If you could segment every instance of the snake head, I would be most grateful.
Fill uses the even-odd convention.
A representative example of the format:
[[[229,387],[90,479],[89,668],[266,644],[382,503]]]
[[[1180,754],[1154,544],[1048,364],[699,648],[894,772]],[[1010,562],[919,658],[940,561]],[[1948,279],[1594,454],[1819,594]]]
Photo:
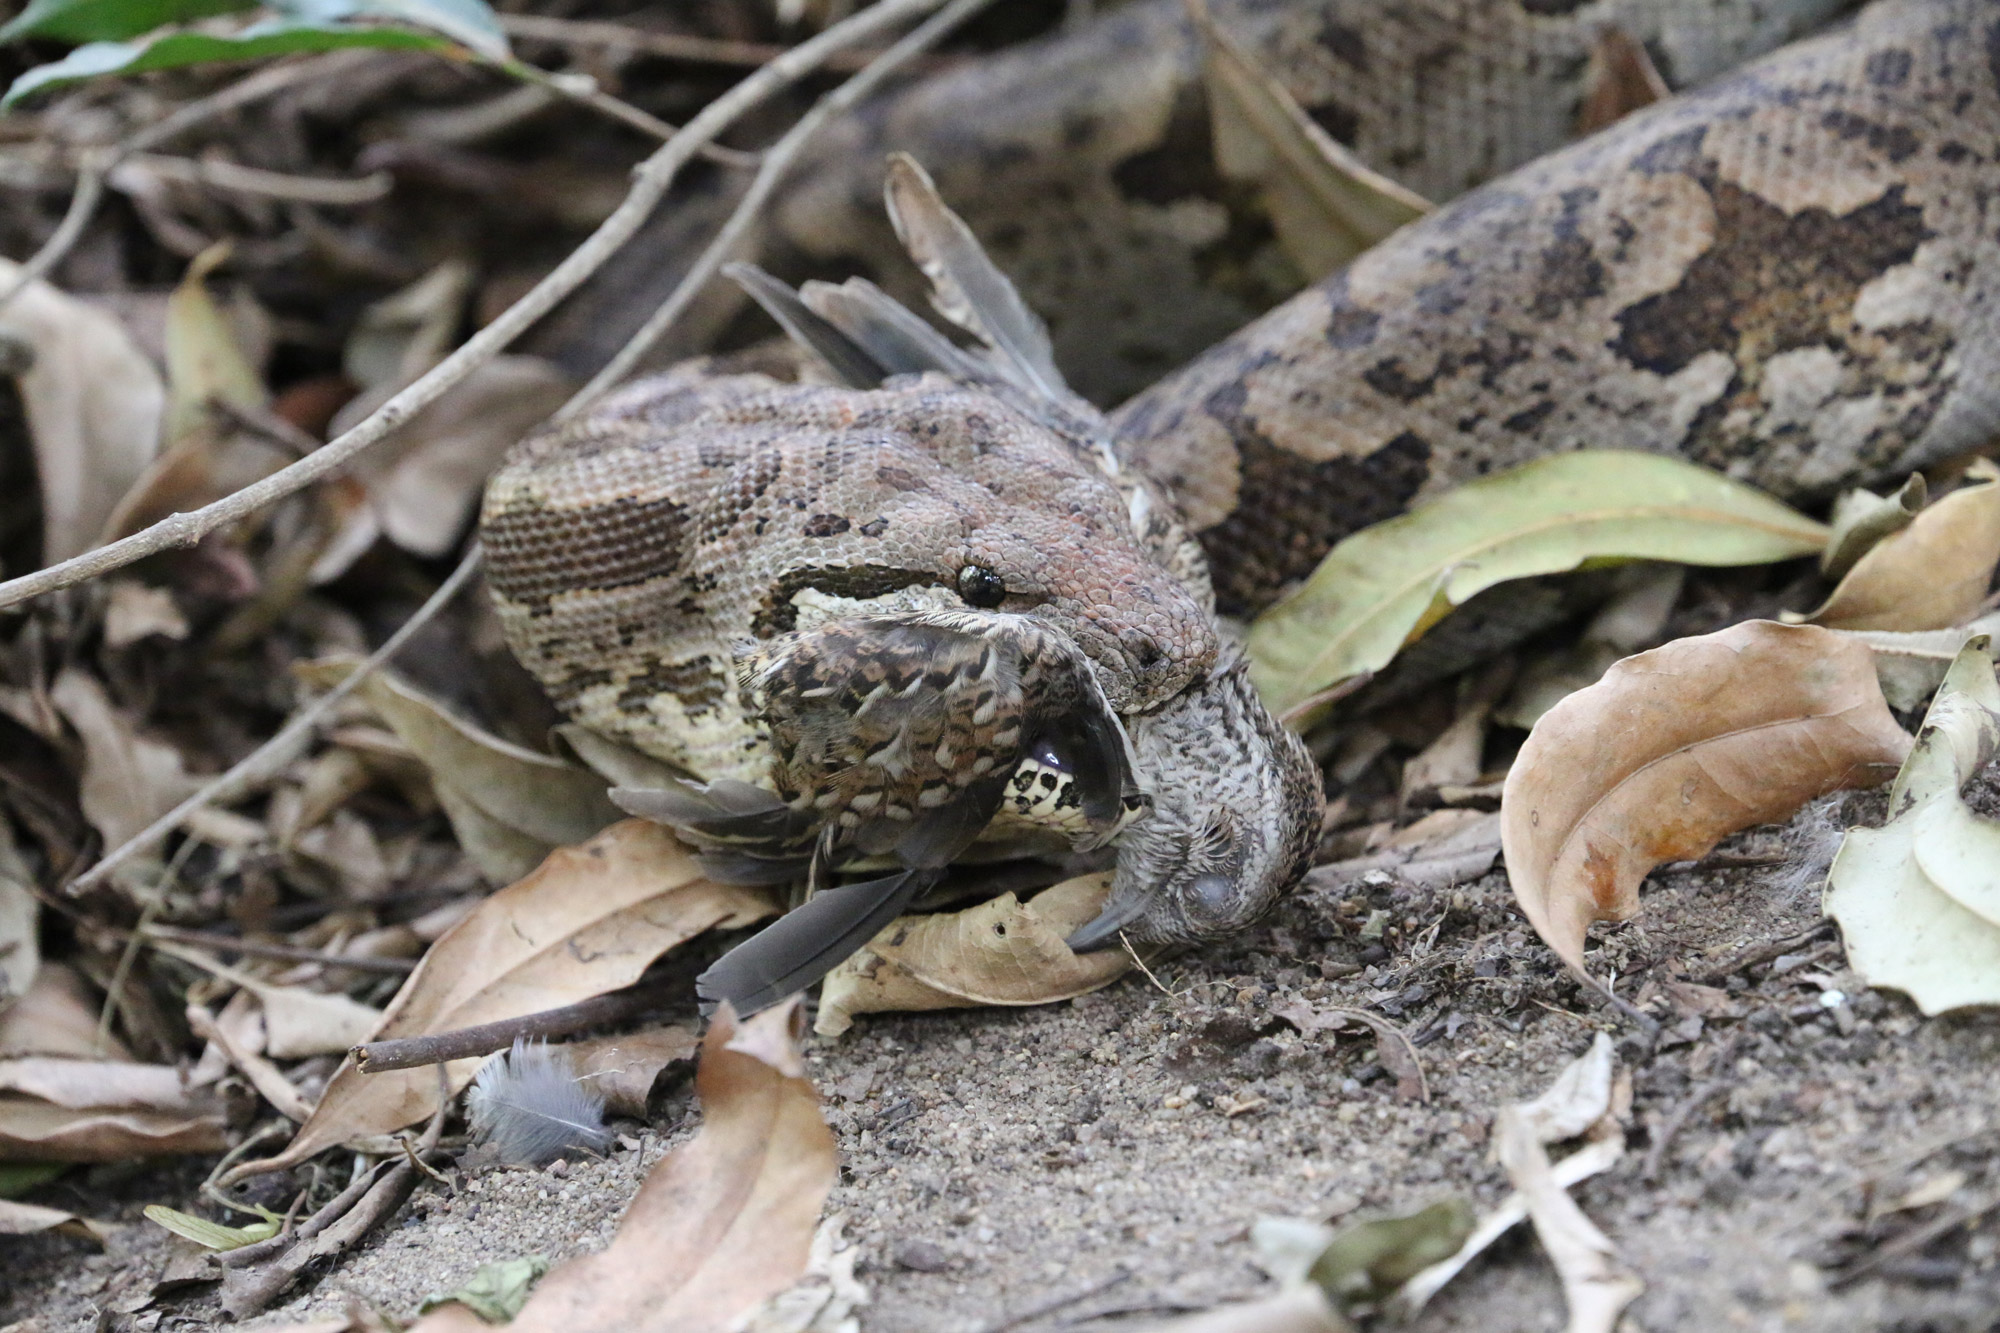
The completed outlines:
[[[1152,714],[1128,719],[1141,784],[1153,795],[1152,813],[1120,835],[1112,892],[1100,915],[1069,938],[1070,947],[1079,953],[1116,945],[1122,935],[1137,943],[1188,944],[1224,936],[1245,928],[1302,880],[1316,845],[1324,803],[1321,777],[1304,744],[1269,713],[1251,686],[1241,652],[1227,647],[1216,671],[1203,683]]]

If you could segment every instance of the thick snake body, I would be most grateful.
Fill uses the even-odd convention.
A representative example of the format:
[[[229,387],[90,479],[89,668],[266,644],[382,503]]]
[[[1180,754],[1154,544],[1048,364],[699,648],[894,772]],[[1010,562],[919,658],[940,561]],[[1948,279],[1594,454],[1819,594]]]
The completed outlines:
[[[1984,443],[2000,420],[1995,188],[2000,186],[2000,4],[1992,0],[1881,0],[1850,26],[1810,39],[1503,176],[1390,237],[1343,272],[1284,303],[1097,423],[1076,428],[967,372],[950,348],[903,366],[904,329],[868,288],[851,304],[770,284],[797,331],[862,391],[677,374],[633,386],[578,423],[525,442],[490,485],[483,524],[502,621],[514,650],[575,718],[712,779],[708,794],[658,797],[652,812],[796,874],[835,845],[929,867],[978,835],[956,811],[998,812],[1001,789],[1043,740],[1065,739],[1054,770],[1089,775],[1092,836],[1117,839],[1119,876],[1109,920],[1145,939],[1187,942],[1243,925],[1302,874],[1317,828],[1317,775],[1299,745],[1262,709],[1210,611],[1252,613],[1309,571],[1338,537],[1460,481],[1561,449],[1615,446],[1678,454],[1798,499]],[[1305,4],[1229,10],[1263,36],[1315,29],[1322,60],[1423,73],[1423,48],[1389,40],[1436,9],[1461,21],[1433,34],[1436,53],[1471,51],[1469,33],[1538,33],[1530,18],[1599,12],[1659,23],[1682,7],[1439,0],[1405,6]],[[873,896],[834,897],[791,927],[793,949],[820,948],[840,907],[839,947],[908,899],[906,878]],[[989,128],[974,123],[961,158],[941,152],[945,192],[977,204],[1009,193]],[[1438,145],[1401,166],[1449,184],[1482,173],[1522,138],[1502,123],[1477,142]],[[1108,66],[1077,90],[1071,134],[1087,180],[1119,120],[1079,111],[1140,73]],[[985,336],[1009,321],[1055,375],[1032,317],[981,320],[920,242],[914,252],[955,319]],[[1146,9],[1121,18],[1125,42],[1167,29]],[[745,987],[760,998],[804,973],[789,964]],[[1204,545],[1215,599],[1182,538],[1191,529]],[[1015,299],[996,275],[984,290],[1002,312]],[[1369,40],[1358,45],[1328,15],[1348,15]],[[1139,791],[1153,800],[1149,816],[1123,823]],[[819,318],[872,309],[876,326]],[[931,746],[912,767],[904,736]],[[992,235],[1003,257],[1026,238]]]
[[[1124,406],[1114,417],[1125,456],[1170,489],[1215,559],[1217,600],[1225,611],[1245,614],[1309,571],[1337,538],[1464,480],[1563,449],[1624,448],[1678,454],[1798,501],[1984,444],[2000,419],[2000,70],[2000,7],[1983,0],[1885,0],[1839,31],[1809,40],[1507,175],[1398,233],[1319,286],[1287,302]]]

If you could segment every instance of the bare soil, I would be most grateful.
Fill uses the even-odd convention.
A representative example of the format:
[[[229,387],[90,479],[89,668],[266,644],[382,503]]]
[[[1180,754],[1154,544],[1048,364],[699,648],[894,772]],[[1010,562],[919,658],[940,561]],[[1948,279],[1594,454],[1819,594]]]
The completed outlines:
[[[1524,925],[1499,871],[1457,888],[1423,892],[1388,881],[1307,890],[1233,945],[1171,962],[1154,982],[1136,975],[1101,993],[1051,1007],[865,1019],[842,1041],[813,1043],[807,1056],[841,1145],[842,1175],[831,1206],[845,1212],[873,1298],[862,1325],[873,1333],[1127,1327],[1264,1289],[1246,1233],[1260,1214],[1339,1217],[1410,1208],[1455,1192],[1486,1208],[1506,1191],[1486,1144],[1493,1108],[1535,1093],[1601,1029],[1613,1033],[1636,1082],[1631,1152],[1576,1195],[1648,1282],[1630,1317],[1640,1329],[1967,1332],[2000,1328],[2000,1238],[1989,1215],[1955,1226],[1954,1217],[2000,1199],[1994,1152],[2000,1025],[1990,1017],[1925,1020],[1900,996],[1868,991],[1844,966],[1831,930],[1773,959],[1767,946],[1815,926],[1815,895],[1774,885],[1782,870],[1728,865],[1656,872],[1639,921],[1601,932],[1592,964],[1663,1020],[1653,1043],[1583,994]],[[607,1159],[549,1171],[468,1173],[457,1191],[427,1183],[385,1231],[257,1327],[338,1313],[356,1298],[399,1320],[491,1259],[533,1254],[558,1259],[604,1245],[646,1167],[691,1132],[695,1112],[685,1087]],[[132,1223],[104,1255],[54,1236],[12,1241],[0,1317],[42,1330],[206,1328],[216,1318],[211,1286],[147,1299],[172,1252],[136,1211],[197,1179],[186,1168],[112,1184],[60,1183],[37,1197]],[[1517,1233],[1452,1284],[1415,1325],[1425,1330],[1562,1328],[1561,1295],[1531,1238]],[[1401,1101],[1365,1036],[1300,1033],[1273,1012],[1297,1000],[1378,1010],[1416,1040],[1430,1088],[1428,1104]],[[1762,829],[1724,847],[1739,862],[1803,840],[1803,833]],[[1956,1181],[1949,1196],[1913,1209],[1896,1207],[1915,1189]],[[1377,909],[1391,919],[1378,944],[1363,945],[1359,927]],[[1872,823],[1881,797],[1849,797],[1847,818]],[[1717,977],[1730,963],[1757,952],[1765,959]],[[1716,992],[1669,986],[1691,978]]]

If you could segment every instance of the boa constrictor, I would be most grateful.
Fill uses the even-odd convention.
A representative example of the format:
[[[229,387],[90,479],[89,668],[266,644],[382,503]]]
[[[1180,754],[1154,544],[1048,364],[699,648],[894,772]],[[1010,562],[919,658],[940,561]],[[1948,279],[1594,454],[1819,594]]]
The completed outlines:
[[[1188,942],[1241,926],[1299,879],[1317,831],[1317,772],[1257,702],[1211,616],[1251,612],[1312,567],[1339,536],[1462,479],[1560,449],[1610,446],[1680,453],[1796,499],[1981,444],[2000,421],[1994,144],[2000,144],[2000,7],[1991,0],[1880,0],[1849,26],[1800,43],[1487,184],[1394,236],[1102,419],[1065,389],[1043,332],[950,213],[920,208],[920,174],[906,173],[898,225],[948,314],[989,344],[982,358],[954,349],[865,282],[793,292],[765,278],[759,296],[856,391],[681,375],[635,385],[581,423],[527,442],[492,483],[483,520],[503,624],[515,650],[573,716],[711,780],[633,804],[686,830],[726,872],[777,879],[888,856],[891,874],[822,893],[719,966],[705,994],[756,1005],[817,977],[970,848],[1060,832],[1081,849],[1112,842],[1119,863],[1111,905],[1084,938]],[[1019,776],[1058,784],[1069,810],[1026,802],[995,820]]]

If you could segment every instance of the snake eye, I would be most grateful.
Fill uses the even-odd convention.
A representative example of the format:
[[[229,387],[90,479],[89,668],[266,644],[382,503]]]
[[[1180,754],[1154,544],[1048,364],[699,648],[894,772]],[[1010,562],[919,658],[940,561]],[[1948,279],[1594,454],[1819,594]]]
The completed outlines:
[[[970,606],[981,609],[998,607],[1006,597],[1007,591],[1004,581],[999,574],[984,566],[968,565],[959,570],[957,585],[960,596]]]

